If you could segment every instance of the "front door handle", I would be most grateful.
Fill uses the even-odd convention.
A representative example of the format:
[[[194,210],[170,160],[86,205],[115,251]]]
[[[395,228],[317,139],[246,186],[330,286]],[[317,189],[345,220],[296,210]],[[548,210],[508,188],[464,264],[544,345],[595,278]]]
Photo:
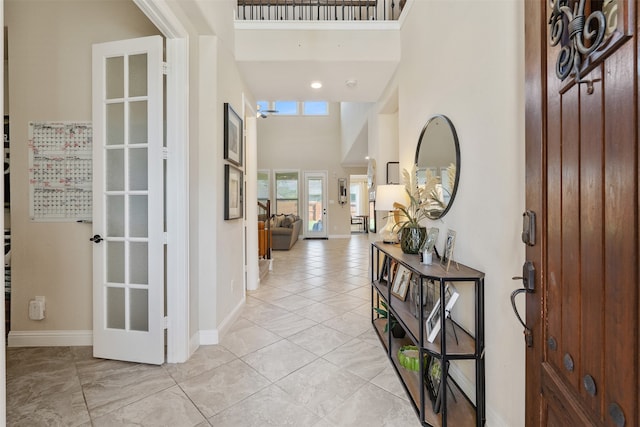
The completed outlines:
[[[515,302],[516,296],[522,293],[533,293],[535,290],[535,267],[531,261],[526,261],[523,266],[522,271],[522,276],[518,276],[511,278],[514,280],[522,280],[524,287],[514,290],[510,296],[512,308],[518,320],[524,328],[525,341],[528,347],[533,347],[533,336],[531,330],[522,319],[517,309]]]
[[[91,241],[95,243],[99,243],[104,240],[99,234],[95,234],[94,236],[89,239]]]

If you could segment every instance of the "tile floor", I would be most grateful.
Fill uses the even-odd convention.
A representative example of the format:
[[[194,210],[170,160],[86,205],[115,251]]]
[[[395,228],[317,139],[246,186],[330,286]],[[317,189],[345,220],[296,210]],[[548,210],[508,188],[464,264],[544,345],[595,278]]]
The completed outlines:
[[[243,314],[217,346],[201,346],[187,363],[153,366],[91,358],[91,347],[13,348],[7,350],[7,426],[172,426],[297,426],[301,427],[362,426],[420,426],[419,422],[370,324],[370,289],[368,281],[369,243],[365,234],[346,239],[299,241],[291,251],[274,253],[273,271],[264,279],[259,290],[248,294]]]

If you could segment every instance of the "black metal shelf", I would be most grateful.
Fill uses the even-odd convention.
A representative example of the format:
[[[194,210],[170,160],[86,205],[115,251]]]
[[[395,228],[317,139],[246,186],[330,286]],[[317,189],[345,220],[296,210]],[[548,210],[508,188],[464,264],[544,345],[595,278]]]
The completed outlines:
[[[461,264],[457,267],[451,267],[448,273],[440,264],[424,265],[420,263],[417,255],[404,254],[397,245],[391,245],[375,242],[371,248],[371,268],[372,302],[374,307],[381,307],[380,300],[388,307],[389,315],[395,317],[406,333],[405,338],[394,338],[390,331],[383,332],[388,320],[381,318],[372,310],[372,323],[423,425],[430,426],[484,426],[486,409],[484,369],[484,273]],[[426,338],[425,320],[428,314],[421,310],[415,315],[411,312],[411,304],[408,299],[403,301],[390,293],[392,278],[388,282],[379,277],[382,270],[381,254],[385,254],[386,271],[390,271],[390,264],[392,259],[420,277],[420,299],[422,299],[422,284],[425,279],[438,283],[440,291],[439,295],[443,295],[446,283],[458,282],[462,287],[471,282],[474,286],[475,304],[475,335],[454,324],[447,316],[445,309],[441,304],[441,318],[448,319],[441,324],[441,329],[436,339],[431,344]],[[397,353],[400,347],[409,344],[415,345],[420,348],[421,357],[433,356],[443,361],[443,376],[441,380],[448,391],[444,393],[440,411],[436,414],[424,380],[423,369],[418,372],[409,371],[402,367],[397,358]],[[457,360],[470,360],[475,362],[475,405],[449,374],[449,363]]]

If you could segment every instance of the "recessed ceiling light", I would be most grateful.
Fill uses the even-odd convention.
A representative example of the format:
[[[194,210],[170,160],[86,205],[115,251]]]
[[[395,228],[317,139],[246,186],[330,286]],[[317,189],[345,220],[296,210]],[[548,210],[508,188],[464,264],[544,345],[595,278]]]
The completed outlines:
[[[358,82],[356,79],[350,79],[345,81],[345,85],[350,88],[353,88],[357,86]]]
[[[315,89],[319,89],[323,87],[322,82],[318,81],[313,81],[311,84],[311,88]]]

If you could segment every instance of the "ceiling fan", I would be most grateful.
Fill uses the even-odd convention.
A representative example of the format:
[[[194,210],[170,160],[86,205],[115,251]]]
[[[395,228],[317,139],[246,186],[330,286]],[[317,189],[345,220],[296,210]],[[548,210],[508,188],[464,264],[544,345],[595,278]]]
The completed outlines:
[[[269,116],[268,115],[277,113],[280,111],[273,109],[269,109],[261,110],[258,106],[257,117],[260,118],[266,118]]]

